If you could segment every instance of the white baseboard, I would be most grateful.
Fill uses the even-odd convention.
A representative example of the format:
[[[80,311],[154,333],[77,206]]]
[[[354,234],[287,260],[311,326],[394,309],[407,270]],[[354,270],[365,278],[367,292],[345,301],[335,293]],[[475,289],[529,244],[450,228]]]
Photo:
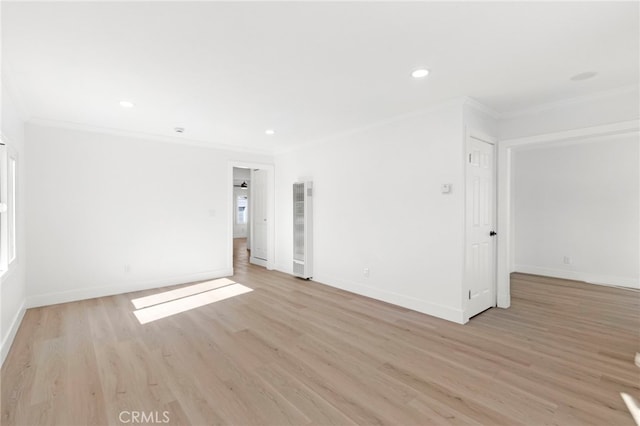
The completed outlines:
[[[464,325],[464,312],[461,310],[433,303],[423,300],[367,286],[355,282],[316,274],[312,279],[313,281],[360,295],[365,296],[409,309],[429,315]],[[281,272],[292,274],[285,268],[276,268]]]
[[[275,270],[291,275],[293,275],[293,269],[292,265],[288,265],[279,264],[275,265]]]
[[[50,293],[30,296],[27,299],[27,307],[32,308],[95,298],[163,287],[168,286],[231,276],[233,275],[233,270],[228,268],[226,269],[215,270],[161,279],[134,283],[120,284],[112,286],[77,289],[61,292]]]
[[[415,298],[363,285],[359,283],[322,276],[314,276],[313,280],[321,283],[375,299],[413,310],[419,312],[461,324],[465,323],[464,312],[461,310]]]
[[[268,262],[266,260],[258,258],[252,257],[250,257],[250,263],[253,264],[260,266],[262,266],[266,268],[268,266]]]
[[[0,366],[4,363],[18,330],[26,311],[26,302],[24,300],[13,319],[10,327],[6,335],[2,339],[2,343],[0,349]]]
[[[602,275],[558,269],[549,268],[527,265],[514,265],[514,272],[518,272],[559,278],[585,282],[598,285],[624,287],[635,289],[640,289],[640,281],[636,278]]]
[[[499,294],[497,298],[497,307],[502,308],[509,308],[511,305],[511,301],[510,294]]]

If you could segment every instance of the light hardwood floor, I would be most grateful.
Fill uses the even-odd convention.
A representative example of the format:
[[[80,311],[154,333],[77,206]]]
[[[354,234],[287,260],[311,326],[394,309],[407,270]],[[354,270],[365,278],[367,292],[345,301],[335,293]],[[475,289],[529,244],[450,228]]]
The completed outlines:
[[[360,296],[249,265],[240,239],[237,243],[236,280],[255,291],[140,326],[135,318],[131,299],[159,292],[146,291],[28,310],[2,371],[1,425],[87,425],[120,424],[118,417],[122,411],[154,412],[154,420],[164,421],[163,412],[167,410],[171,425],[284,425],[373,424],[422,425],[436,424],[633,425],[619,394],[622,390],[640,398],[638,369],[633,364],[634,353],[640,349],[640,296],[638,292],[520,274],[512,276],[512,308],[489,310],[462,326]]]

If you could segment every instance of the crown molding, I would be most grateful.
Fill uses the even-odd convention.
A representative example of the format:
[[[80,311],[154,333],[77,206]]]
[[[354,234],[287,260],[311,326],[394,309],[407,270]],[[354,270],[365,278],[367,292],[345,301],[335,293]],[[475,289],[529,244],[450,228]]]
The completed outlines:
[[[20,118],[23,122],[27,122],[31,117],[30,110],[27,104],[24,100],[25,99],[20,90],[13,77],[13,73],[9,64],[3,59],[1,66],[1,75],[0,80],[1,92],[7,92],[1,94],[5,97],[8,93],[9,98],[12,100]]]
[[[81,131],[93,133],[99,133],[123,137],[154,141],[168,143],[186,145],[235,152],[273,156],[273,150],[253,148],[203,140],[178,137],[174,137],[142,132],[138,132],[71,122],[33,117],[26,123],[44,127],[50,127]]]
[[[475,99],[470,97],[464,97],[464,104],[470,106],[475,109],[488,115],[493,119],[497,119],[501,118],[501,113],[481,103]]]
[[[394,116],[389,118],[374,122],[361,126],[349,128],[345,130],[332,133],[326,136],[308,140],[302,143],[275,150],[274,155],[281,155],[333,142],[341,138],[364,132],[370,130],[429,113],[444,108],[454,106],[462,107],[468,98],[460,97],[454,98],[439,102],[425,108]]]
[[[550,142],[557,144],[561,142],[570,142],[576,140],[580,140],[585,141],[603,137],[612,137],[640,132],[640,119],[632,120],[614,123],[583,128],[574,129],[557,132],[501,140],[500,145],[508,148],[519,147],[534,145],[539,145]]]
[[[501,120],[517,118],[537,114],[542,112],[564,107],[568,107],[587,102],[600,100],[626,94],[630,94],[639,90],[639,85],[630,85],[618,88],[570,98],[562,99],[557,101],[535,105],[534,106],[523,109],[499,113],[497,118]]]

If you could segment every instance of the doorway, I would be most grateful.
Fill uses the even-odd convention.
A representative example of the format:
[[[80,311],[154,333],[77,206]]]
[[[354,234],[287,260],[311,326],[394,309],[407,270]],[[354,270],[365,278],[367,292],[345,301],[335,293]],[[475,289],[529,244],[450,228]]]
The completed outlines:
[[[556,146],[563,144],[584,143],[585,140],[606,136],[632,134],[638,135],[640,125],[637,119],[629,121],[539,135],[505,140],[500,141],[499,147],[498,190],[498,225],[500,230],[498,247],[497,278],[497,303],[499,307],[506,308],[511,306],[510,285],[510,275],[514,270],[515,239],[514,234],[514,190],[513,186],[514,166],[514,156],[516,151],[536,146],[541,147],[548,144]]]
[[[274,243],[274,172],[273,165],[266,164],[235,162],[231,161],[229,165],[229,204],[230,208],[228,225],[229,231],[228,262],[232,271],[234,270],[234,257],[237,262],[249,263],[273,269],[275,248]]]
[[[249,215],[249,194],[251,178],[251,169],[243,168],[233,167],[233,238],[247,238],[250,226]]]

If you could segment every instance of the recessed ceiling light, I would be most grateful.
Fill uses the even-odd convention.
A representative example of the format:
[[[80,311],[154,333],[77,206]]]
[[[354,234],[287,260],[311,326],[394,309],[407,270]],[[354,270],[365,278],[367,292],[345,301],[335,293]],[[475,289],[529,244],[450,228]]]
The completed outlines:
[[[178,127],[174,128],[174,130],[176,133],[184,133],[185,131],[186,130],[182,127]]]
[[[124,108],[133,108],[134,106],[134,104],[132,102],[123,100],[124,101],[120,101],[120,106]]]
[[[430,72],[428,69],[424,68],[420,68],[413,71],[412,70],[411,76],[416,79],[418,79],[426,77],[429,73]]]
[[[265,129],[265,134],[268,135],[274,135],[276,133],[274,129],[267,129],[266,131]]]
[[[597,72],[591,71],[587,72],[580,73],[575,75],[570,78],[571,81],[582,81],[587,80],[593,78],[597,76]]]

